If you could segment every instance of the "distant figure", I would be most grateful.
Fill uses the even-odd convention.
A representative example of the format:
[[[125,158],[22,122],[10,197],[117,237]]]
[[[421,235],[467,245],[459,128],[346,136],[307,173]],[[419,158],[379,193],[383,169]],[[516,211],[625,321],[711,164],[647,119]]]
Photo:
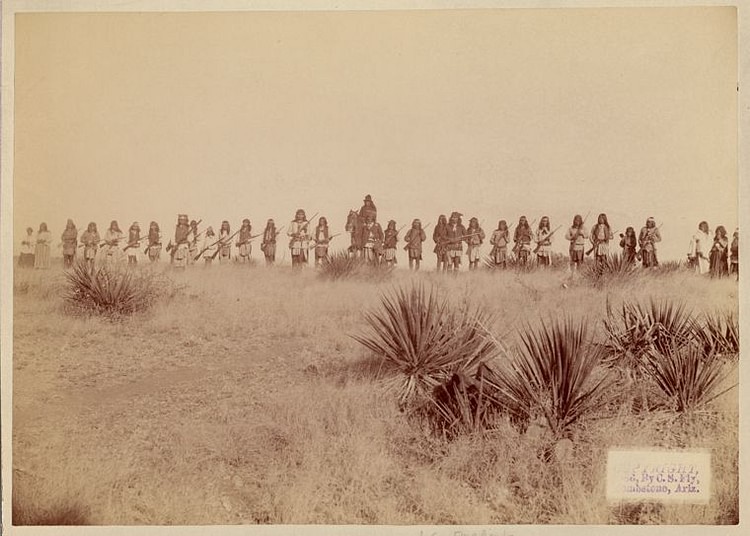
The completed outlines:
[[[124,234],[120,229],[117,221],[112,219],[110,226],[105,233],[104,238],[105,245],[102,247],[105,255],[105,260],[108,266],[112,266],[118,262],[121,258],[120,241],[124,238]]]
[[[326,217],[320,217],[314,233],[315,248],[315,266],[317,267],[322,263],[324,259],[328,257],[328,253],[330,238],[328,223]]]
[[[579,214],[575,215],[571,226],[566,233],[566,239],[570,243],[569,247],[570,267],[571,271],[577,272],[584,259],[585,241],[588,237],[587,231],[584,225],[583,219]]]
[[[510,240],[509,235],[509,231],[506,220],[499,220],[497,229],[493,231],[490,239],[490,243],[493,247],[490,255],[495,266],[497,267],[501,266],[506,269],[507,265],[507,246]]]
[[[223,220],[219,232],[219,241],[217,252],[213,254],[218,256],[220,265],[227,263],[231,260],[231,244],[230,240],[231,236],[231,229],[228,220]]]
[[[22,239],[20,252],[19,256],[18,265],[21,268],[33,268],[35,264],[35,241],[32,227],[27,227],[26,232],[26,236]]]
[[[709,257],[710,245],[709,228],[706,220],[699,223],[698,229],[691,239],[688,255],[688,261],[691,267],[699,274],[705,274],[709,272],[710,264]]]
[[[637,262],[637,250],[638,240],[635,234],[635,231],[633,227],[627,227],[625,233],[620,235],[620,246],[622,249],[622,261],[629,267],[635,266]]]
[[[206,229],[201,249],[201,254],[204,261],[204,267],[206,268],[211,266],[213,260],[216,256],[218,250],[217,237],[212,227],[208,226]]]
[[[387,265],[392,266],[396,264],[396,250],[398,239],[398,233],[395,220],[390,220],[384,233],[383,250],[383,260]]]
[[[35,254],[34,267],[37,269],[48,269],[50,266],[50,253],[51,233],[48,231],[46,223],[41,223],[37,234],[35,248]]]
[[[551,265],[551,259],[550,259],[552,235],[549,218],[547,216],[543,216],[540,220],[536,233],[535,240],[537,244],[536,253],[537,257],[537,261],[540,266],[547,267]]]
[[[68,268],[72,267],[78,247],[78,232],[72,219],[68,219],[67,222],[66,227],[61,236],[63,253],[64,268]]]
[[[128,241],[124,249],[127,253],[128,265],[136,265],[138,261],[137,255],[140,249],[141,238],[139,222],[135,221],[130,227],[128,233]]]
[[[739,231],[740,230],[736,229],[733,234],[733,239],[730,246],[730,273],[735,275],[737,282],[739,279]]]
[[[433,235],[432,237],[435,244],[434,250],[433,250],[437,258],[437,271],[447,271],[448,258],[447,255],[447,219],[445,215],[440,215],[437,223],[433,231]]]
[[[380,225],[375,220],[375,215],[369,212],[365,218],[365,222],[361,230],[362,236],[360,242],[362,245],[363,258],[368,262],[376,264],[380,262],[380,257],[382,254],[384,234]]]
[[[298,209],[295,214],[295,219],[290,224],[286,234],[290,237],[289,247],[292,258],[292,264],[293,268],[300,269],[308,262],[308,253],[310,236],[308,230],[308,223],[304,209]]]
[[[239,263],[250,265],[252,246],[250,241],[252,237],[252,227],[249,219],[243,219],[241,227],[239,231],[238,239],[235,245],[237,248],[237,259]]]
[[[189,232],[187,238],[188,247],[187,264],[190,265],[194,264],[194,260],[197,255],[198,251],[198,241],[200,233],[198,230],[198,222],[195,220],[191,220]]]
[[[609,241],[613,239],[613,234],[609,225],[606,214],[603,213],[598,216],[597,223],[592,229],[590,240],[592,244],[592,250],[595,257],[596,265],[600,268],[606,264],[609,251]]]
[[[269,218],[264,232],[261,248],[264,253],[266,264],[270,266],[275,263],[276,246],[277,238],[280,233],[281,232],[276,230],[274,219]]]
[[[173,251],[173,266],[178,269],[183,270],[187,267],[189,254],[189,237],[191,230],[191,228],[188,222],[188,216],[185,214],[179,214],[175,229]]]
[[[364,199],[363,204],[358,213],[361,221],[363,223],[365,222],[368,215],[372,215],[373,221],[377,221],[377,209],[374,203],[373,203],[371,195],[367,194]]]
[[[409,259],[409,268],[418,271],[420,267],[420,262],[422,258],[422,244],[426,239],[426,234],[421,225],[421,221],[418,219],[413,219],[412,226],[407,232],[404,239],[406,243],[405,248],[407,250]]]
[[[723,225],[716,228],[710,255],[710,271],[711,277],[721,277],[727,275],[728,271],[728,248],[729,244],[726,230]]]
[[[485,234],[483,230],[479,225],[478,219],[475,217],[471,217],[468,228],[466,231],[467,236],[466,240],[467,244],[467,254],[469,265],[469,270],[474,270],[478,267],[478,263],[480,259],[480,246],[482,245],[485,238]]]
[[[101,242],[100,236],[95,222],[90,222],[87,227],[87,229],[81,236],[81,240],[84,250],[84,260],[88,264],[89,269],[93,269],[100,242]]]
[[[157,222],[151,221],[149,226],[147,252],[148,259],[153,263],[159,261],[162,247],[160,228]]]
[[[526,217],[525,216],[521,216],[514,232],[514,246],[513,250],[517,257],[520,266],[526,266],[531,252],[532,231]]]
[[[653,217],[649,217],[646,222],[645,226],[641,229],[638,241],[639,241],[642,264],[644,268],[657,267],[658,263],[656,247],[656,243],[661,242],[661,236],[659,230],[656,226],[655,221]]]
[[[446,244],[448,271],[452,271],[456,272],[460,269],[461,259],[463,252],[463,243],[466,239],[466,230],[461,221],[462,214],[454,211],[449,218],[445,236]]]
[[[266,227],[264,231],[261,247],[265,257],[266,265],[269,266],[273,265],[275,261],[276,244],[276,240],[278,233],[275,227],[274,219],[268,219]]]

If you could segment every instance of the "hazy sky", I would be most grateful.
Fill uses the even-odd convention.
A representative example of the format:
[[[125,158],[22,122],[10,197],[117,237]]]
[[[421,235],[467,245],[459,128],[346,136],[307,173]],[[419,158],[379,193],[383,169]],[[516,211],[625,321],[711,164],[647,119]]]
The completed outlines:
[[[701,218],[733,230],[737,222],[737,36],[735,8],[637,8],[629,9],[479,10],[449,11],[66,14],[20,14],[16,22],[15,123],[15,235],[17,245],[26,226],[46,221],[57,237],[70,216],[81,230],[92,219],[102,231],[115,218],[124,230],[136,219],[144,230],[153,219],[170,235],[179,211],[215,226],[228,218],[234,228],[247,216],[259,232],[268,217],[287,224],[298,207],[326,215],[335,233],[342,230],[348,208],[359,208],[365,193],[373,194],[382,224],[392,217],[401,225],[416,217],[432,222],[452,209],[480,219],[488,235],[501,218],[515,222],[522,213],[533,219],[549,214],[553,226],[569,224],[574,214],[607,212],[614,230],[642,226],[648,215],[663,224],[661,258],[684,258],[691,234]],[[568,251],[560,235],[553,249]]]

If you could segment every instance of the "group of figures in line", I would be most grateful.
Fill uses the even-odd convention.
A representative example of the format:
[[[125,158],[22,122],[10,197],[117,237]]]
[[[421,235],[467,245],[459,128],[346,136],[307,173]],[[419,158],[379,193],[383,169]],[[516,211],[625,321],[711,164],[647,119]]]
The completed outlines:
[[[217,234],[211,225],[200,231],[201,220],[189,220],[187,214],[179,214],[173,240],[169,240],[165,248],[172,266],[182,269],[202,259],[207,267],[215,260],[222,264],[232,261],[250,265],[253,241],[261,236],[261,249],[268,265],[275,264],[277,239],[283,228],[277,229],[273,219],[268,219],[263,233],[253,234],[250,219],[244,219],[240,228],[232,234],[229,221],[223,221]],[[137,264],[140,250],[152,263],[161,260],[162,236],[158,223],[151,221],[147,235],[142,235],[138,222],[133,222],[126,235],[113,220],[102,238],[93,221],[79,237],[73,220],[69,220],[61,238],[65,268],[72,265],[79,248],[83,248],[83,258],[93,266],[96,258],[113,263],[127,259],[128,264]],[[561,225],[552,230],[548,216],[542,216],[535,230],[524,215],[511,227],[502,219],[490,236],[490,263],[505,269],[511,259],[523,266],[528,265],[532,256],[536,256],[537,265],[544,267],[551,265],[551,244]],[[349,254],[371,263],[395,264],[400,231],[394,220],[389,220],[385,232],[377,221],[377,208],[368,194],[360,211],[350,210],[344,230],[350,235]],[[449,217],[440,214],[432,234],[438,271],[457,271],[460,266],[465,244],[470,270],[475,270],[481,258],[480,249],[486,236],[477,218],[472,217],[466,227],[462,222],[463,214],[453,211]],[[730,245],[724,226],[717,226],[713,240],[709,237],[708,223],[703,221],[691,239],[687,263],[697,272],[720,276],[739,271],[738,244],[740,232],[736,231]],[[575,272],[591,253],[598,265],[606,264],[615,234],[611,229],[606,214],[602,213],[589,233],[585,225],[587,217],[575,215],[563,238],[569,243],[570,268]],[[313,249],[316,267],[327,259],[330,243],[341,233],[331,234],[326,217],[320,217],[312,232],[304,210],[298,209],[287,230],[292,266],[298,268],[307,264]],[[649,217],[637,236],[632,226],[619,235],[623,261],[633,267],[640,261],[645,269],[658,266],[657,245],[663,239],[654,218]],[[51,234],[43,222],[35,239],[30,227],[23,242],[19,265],[49,268]],[[419,219],[414,219],[404,238],[410,269],[419,270],[428,224],[424,227]]]

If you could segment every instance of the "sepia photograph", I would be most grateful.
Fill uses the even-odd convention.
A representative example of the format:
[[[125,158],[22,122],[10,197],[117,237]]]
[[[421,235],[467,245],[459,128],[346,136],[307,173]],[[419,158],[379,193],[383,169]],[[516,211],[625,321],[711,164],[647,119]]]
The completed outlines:
[[[497,536],[563,525],[605,530],[644,525],[692,527],[697,533],[735,534],[740,527],[740,222],[741,19],[748,16],[737,4],[671,6],[507,3],[239,2],[45,2],[16,0],[3,5],[2,232],[3,530],[61,527],[204,527],[330,530]]]

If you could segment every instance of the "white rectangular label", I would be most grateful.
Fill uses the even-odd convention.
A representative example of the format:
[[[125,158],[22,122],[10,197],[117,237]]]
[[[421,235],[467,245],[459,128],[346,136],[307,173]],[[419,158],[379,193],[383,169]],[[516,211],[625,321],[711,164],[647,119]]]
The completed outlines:
[[[654,501],[696,503],[706,503],[710,500],[711,468],[711,455],[708,451],[610,450],[608,454],[607,467],[607,489],[606,494],[608,501]]]

